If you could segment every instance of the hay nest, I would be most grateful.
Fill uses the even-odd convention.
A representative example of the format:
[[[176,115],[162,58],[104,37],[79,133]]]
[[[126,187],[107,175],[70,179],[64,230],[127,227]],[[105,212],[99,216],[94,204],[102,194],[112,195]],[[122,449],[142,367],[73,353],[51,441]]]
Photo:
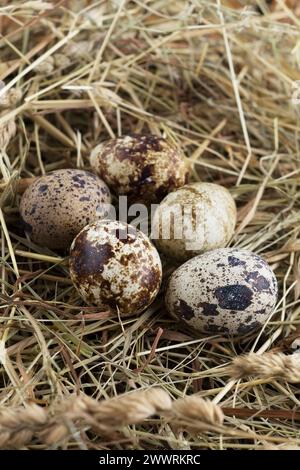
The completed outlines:
[[[299,362],[294,349],[300,336],[300,264],[299,126],[300,76],[299,7],[296,2],[236,1],[160,1],[120,0],[96,2],[62,0],[49,2],[2,2],[0,10],[0,81],[0,144],[1,196],[0,448],[127,449],[267,449],[290,449],[299,447]],[[276,310],[263,329],[243,339],[231,340],[217,335],[209,337],[196,336],[167,316],[161,294],[155,304],[137,318],[120,319],[83,304],[69,280],[67,256],[33,244],[25,235],[20,225],[18,210],[20,195],[32,178],[55,169],[70,167],[89,168],[89,152],[100,141],[113,136],[142,131],[163,135],[183,148],[193,180],[212,181],[229,187],[239,207],[238,226],[231,245],[251,250],[263,256],[272,265],[281,286]],[[165,262],[165,278],[175,267]]]

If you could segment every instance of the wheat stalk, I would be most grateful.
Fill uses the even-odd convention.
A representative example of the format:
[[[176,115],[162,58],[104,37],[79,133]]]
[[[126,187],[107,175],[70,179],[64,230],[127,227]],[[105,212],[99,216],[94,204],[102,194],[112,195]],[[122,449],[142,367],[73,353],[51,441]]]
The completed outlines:
[[[296,354],[294,355],[285,355],[281,353],[269,353],[271,352],[260,355],[253,353],[243,356],[236,357],[229,368],[229,374],[232,378],[241,379],[250,375],[258,376],[263,379],[266,378],[275,378],[285,380],[291,383],[296,383],[300,382],[300,364],[299,359]]]
[[[137,391],[108,400],[98,401],[85,395],[75,396],[63,400],[59,403],[48,408],[43,408],[35,404],[15,408],[7,407],[0,408],[0,448],[21,448],[36,440],[49,446],[59,443],[65,439],[71,438],[74,434],[74,430],[92,429],[98,435],[108,435],[128,425],[137,424],[156,414],[168,417],[169,420],[176,422],[185,420],[197,422],[198,427],[209,425],[215,427],[221,426],[223,422],[223,413],[219,407],[200,397],[194,396],[172,401],[167,392],[159,388],[155,388],[144,391]]]

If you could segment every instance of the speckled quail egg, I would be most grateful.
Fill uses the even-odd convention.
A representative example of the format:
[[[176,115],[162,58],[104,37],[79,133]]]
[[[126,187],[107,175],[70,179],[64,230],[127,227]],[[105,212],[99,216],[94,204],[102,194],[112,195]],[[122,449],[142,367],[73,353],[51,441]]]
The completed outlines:
[[[231,336],[247,334],[262,326],[269,317],[273,310],[277,299],[277,283],[275,275],[268,264],[259,256],[251,252],[236,249],[224,248],[211,251],[191,259],[182,265],[171,275],[166,294],[166,304],[168,311],[178,319],[183,321],[188,325],[198,331],[211,334],[219,333]]]
[[[152,224],[152,238],[159,251],[172,258],[183,261],[209,250],[226,246],[234,232],[237,213],[234,199],[226,188],[217,184],[199,182],[186,185],[167,195],[155,211]]]
[[[75,169],[60,169],[38,178],[27,188],[22,197],[20,205],[20,212],[25,230],[34,242],[52,249],[68,248],[77,233],[86,225],[93,220],[107,216],[107,205],[111,202],[110,192],[106,184],[94,174],[86,171]]]
[[[171,191],[185,184],[187,177],[187,172],[182,154],[179,149],[163,138],[155,135],[147,135],[133,134],[109,140],[100,144],[92,151],[91,158],[91,166],[95,171],[110,187],[117,195],[127,195],[133,202],[142,202],[146,204],[158,202],[167,194]]]
[[[82,297],[87,303],[96,305],[102,309],[117,310],[124,315],[136,314],[147,308],[155,298],[159,290],[162,276],[162,268],[159,254],[146,235],[131,225],[117,221],[107,220],[101,220],[86,226],[76,237],[72,244],[70,252],[70,275],[75,286]]]

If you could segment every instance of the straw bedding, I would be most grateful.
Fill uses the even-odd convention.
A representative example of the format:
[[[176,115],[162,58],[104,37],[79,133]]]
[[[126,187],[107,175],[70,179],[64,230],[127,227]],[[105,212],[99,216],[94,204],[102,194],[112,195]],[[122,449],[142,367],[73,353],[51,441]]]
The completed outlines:
[[[299,253],[300,203],[299,186],[300,156],[299,149],[300,55],[298,2],[161,0],[67,1],[0,2],[0,77],[2,81],[0,93],[1,246],[0,387],[0,448],[127,449],[297,449],[299,445],[299,393],[300,369],[297,351],[300,333],[300,284]],[[69,279],[67,254],[32,244],[20,225],[18,207],[21,194],[34,177],[55,169],[73,167],[89,169],[90,151],[99,141],[129,132],[149,132],[165,136],[183,149],[193,181],[214,181],[229,188],[238,205],[238,226],[230,245],[251,250],[263,256],[273,268],[279,282],[280,292],[275,312],[263,329],[245,338],[233,340],[216,335],[208,337],[197,335],[168,317],[163,302],[163,290],[153,305],[139,317],[119,318],[83,304]],[[164,259],[165,280],[176,266]]]

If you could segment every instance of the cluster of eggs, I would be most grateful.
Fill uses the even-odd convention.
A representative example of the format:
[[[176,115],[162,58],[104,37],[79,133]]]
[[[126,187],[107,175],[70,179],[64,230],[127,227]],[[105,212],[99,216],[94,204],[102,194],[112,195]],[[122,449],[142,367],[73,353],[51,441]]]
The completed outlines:
[[[94,173],[76,169],[56,170],[35,180],[26,190],[21,200],[20,211],[26,232],[30,234],[32,241],[52,249],[65,249],[70,247],[70,276],[78,292],[87,303],[127,315],[144,311],[155,299],[160,289],[162,278],[162,265],[158,251],[175,260],[183,263],[174,271],[169,280],[166,292],[165,301],[168,312],[199,332],[242,335],[252,331],[264,323],[274,308],[277,296],[277,283],[273,271],[262,258],[251,252],[235,249],[225,248],[234,233],[236,221],[236,205],[229,191],[220,185],[209,183],[197,183],[187,184],[187,172],[183,156],[178,148],[159,136],[135,134],[110,140],[97,146],[91,154],[91,166]],[[142,203],[148,206],[159,203],[152,221],[152,241],[142,232],[132,225],[108,219],[108,208],[111,202],[110,187],[116,195],[126,195],[130,201]]]

